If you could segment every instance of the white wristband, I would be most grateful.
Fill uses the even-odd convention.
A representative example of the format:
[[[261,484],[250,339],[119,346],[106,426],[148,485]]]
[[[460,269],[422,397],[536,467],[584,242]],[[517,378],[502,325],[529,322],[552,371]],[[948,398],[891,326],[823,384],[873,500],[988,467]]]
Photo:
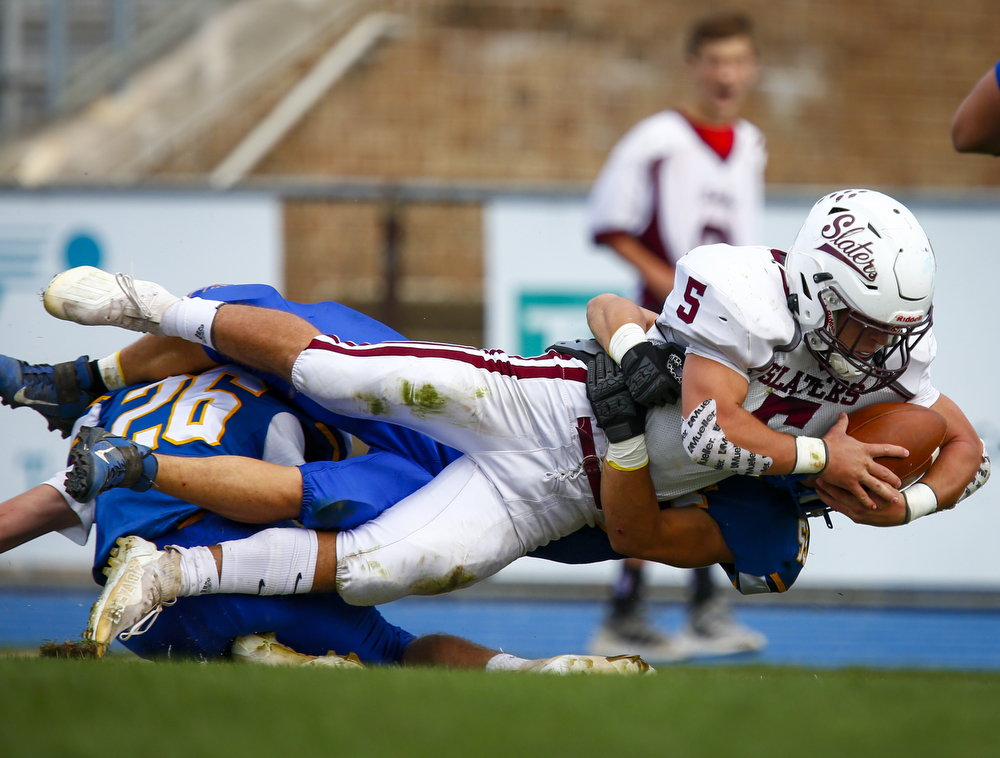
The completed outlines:
[[[627,351],[636,345],[647,340],[646,335],[641,326],[635,323],[626,323],[615,332],[610,341],[608,347],[608,352],[616,363],[620,364],[622,359]]]
[[[824,470],[828,461],[828,447],[823,439],[801,436],[795,438],[796,450],[796,460],[791,474],[817,474]]]
[[[621,471],[635,471],[646,465],[649,461],[644,435],[639,435],[620,442],[609,443],[605,458],[608,464]]]
[[[906,504],[906,516],[904,522],[906,524],[936,511],[938,504],[937,496],[930,486],[922,482],[917,482],[909,487],[902,493]]]
[[[120,362],[120,350],[112,355],[102,358],[97,361],[97,367],[105,384],[105,387],[110,391],[121,389],[128,386],[124,377]]]

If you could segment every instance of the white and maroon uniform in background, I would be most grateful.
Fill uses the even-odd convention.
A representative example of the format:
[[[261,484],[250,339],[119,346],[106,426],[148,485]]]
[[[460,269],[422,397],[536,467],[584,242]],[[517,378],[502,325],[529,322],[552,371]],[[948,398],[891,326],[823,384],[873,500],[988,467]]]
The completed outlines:
[[[463,587],[493,574],[527,552],[604,518],[594,498],[595,470],[606,449],[606,437],[596,426],[585,390],[586,368],[581,361],[553,353],[525,359],[498,352],[430,343],[405,342],[356,345],[321,336],[299,355],[291,373],[295,388],[335,412],[354,417],[373,417],[407,426],[466,453],[430,483],[372,521],[337,535],[338,591],[351,604],[378,604],[411,594],[435,594]],[[911,355],[911,364],[897,386],[861,396],[839,389],[801,345],[797,327],[787,308],[781,269],[767,248],[717,245],[694,251],[679,262],[677,286],[648,336],[678,342],[692,352],[720,361],[751,380],[746,407],[778,431],[822,437],[840,412],[880,401],[908,399],[928,406],[937,399],[927,370],[934,351],[934,338],[928,334]],[[647,417],[646,438],[658,499],[667,500],[717,482],[730,474],[696,464],[681,446],[681,411],[679,405],[654,409]]]
[[[741,245],[760,244],[764,196],[764,171],[767,159],[763,134],[754,126],[741,118],[731,128],[709,129],[695,126],[678,111],[666,110],[645,119],[632,128],[613,148],[590,193],[588,209],[590,228],[595,241],[602,244],[610,234],[623,232],[639,239],[652,252],[674,266],[685,253],[701,245],[719,243]],[[663,303],[646,289],[639,303],[650,310],[659,311]]]

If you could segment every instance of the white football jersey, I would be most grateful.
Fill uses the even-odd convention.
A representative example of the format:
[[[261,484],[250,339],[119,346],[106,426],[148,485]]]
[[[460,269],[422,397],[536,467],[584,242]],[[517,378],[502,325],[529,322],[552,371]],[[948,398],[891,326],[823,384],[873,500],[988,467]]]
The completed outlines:
[[[879,391],[862,394],[841,388],[811,356],[788,306],[780,253],[764,247],[713,245],[695,249],[678,263],[675,287],[648,336],[653,341],[672,341],[684,347],[686,351],[721,363],[744,376],[750,382],[743,407],[776,431],[801,436],[822,437],[843,413],[879,402],[909,401],[929,408],[941,395],[930,383],[930,365],[936,353],[936,342],[931,331],[912,350],[909,367],[896,383]],[[661,500],[711,484],[728,475],[693,462],[681,446],[681,410],[679,405],[653,409],[647,417],[646,436],[654,484]]]
[[[688,120],[676,110],[666,110],[643,120],[630,130],[612,150],[591,191],[588,206],[590,232],[599,242],[605,235],[622,231],[640,239],[655,254],[674,265],[683,255],[698,246],[720,242],[736,245],[760,244],[764,196],[764,171],[767,159],[763,133],[744,119],[734,124],[734,141],[730,153],[724,159],[702,139]]]

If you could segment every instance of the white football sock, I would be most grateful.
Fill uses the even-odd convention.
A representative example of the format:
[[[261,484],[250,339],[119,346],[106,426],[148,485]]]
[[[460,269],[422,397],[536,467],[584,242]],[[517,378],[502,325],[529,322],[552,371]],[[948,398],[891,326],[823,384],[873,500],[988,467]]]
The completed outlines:
[[[499,653],[488,661],[484,670],[491,671],[516,671],[520,670],[527,664],[533,662],[510,654],[503,653]]]
[[[127,384],[121,369],[120,360],[120,350],[112,355],[102,358],[97,361],[97,367],[107,390],[112,391],[120,389],[128,385]]]
[[[206,594],[216,594],[219,590],[219,576],[214,556],[208,547],[198,546],[187,548],[175,546],[168,547],[180,554],[180,585],[177,596],[190,596]]]
[[[180,337],[186,340],[204,345],[214,349],[214,345],[212,341],[212,324],[218,309],[224,303],[217,301],[199,298],[190,298],[186,297],[169,306],[164,312],[161,318],[160,328],[164,335]]]
[[[220,592],[261,595],[302,594],[310,591],[313,583],[318,553],[318,538],[313,530],[290,528],[270,528],[245,539],[221,543],[223,558],[220,579]]]

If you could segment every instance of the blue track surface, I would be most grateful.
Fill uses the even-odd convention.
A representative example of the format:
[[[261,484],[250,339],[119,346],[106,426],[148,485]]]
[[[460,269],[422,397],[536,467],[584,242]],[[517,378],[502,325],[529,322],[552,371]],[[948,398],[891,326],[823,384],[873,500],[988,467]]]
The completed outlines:
[[[886,609],[768,605],[759,607],[740,606],[737,610],[739,621],[767,635],[770,644],[762,653],[718,660],[725,663],[748,662],[816,667],[929,668],[976,670],[1000,670],[1000,611]],[[569,601],[499,601],[422,598],[410,598],[383,608],[386,618],[414,633],[446,632],[467,637],[478,643],[530,658],[585,651],[588,638],[600,622],[605,609],[600,603]],[[0,647],[36,647],[41,641],[73,639],[81,633],[96,595],[96,590],[52,591],[0,590]],[[665,632],[680,629],[685,615],[682,606],[656,603],[650,607],[650,620]]]

